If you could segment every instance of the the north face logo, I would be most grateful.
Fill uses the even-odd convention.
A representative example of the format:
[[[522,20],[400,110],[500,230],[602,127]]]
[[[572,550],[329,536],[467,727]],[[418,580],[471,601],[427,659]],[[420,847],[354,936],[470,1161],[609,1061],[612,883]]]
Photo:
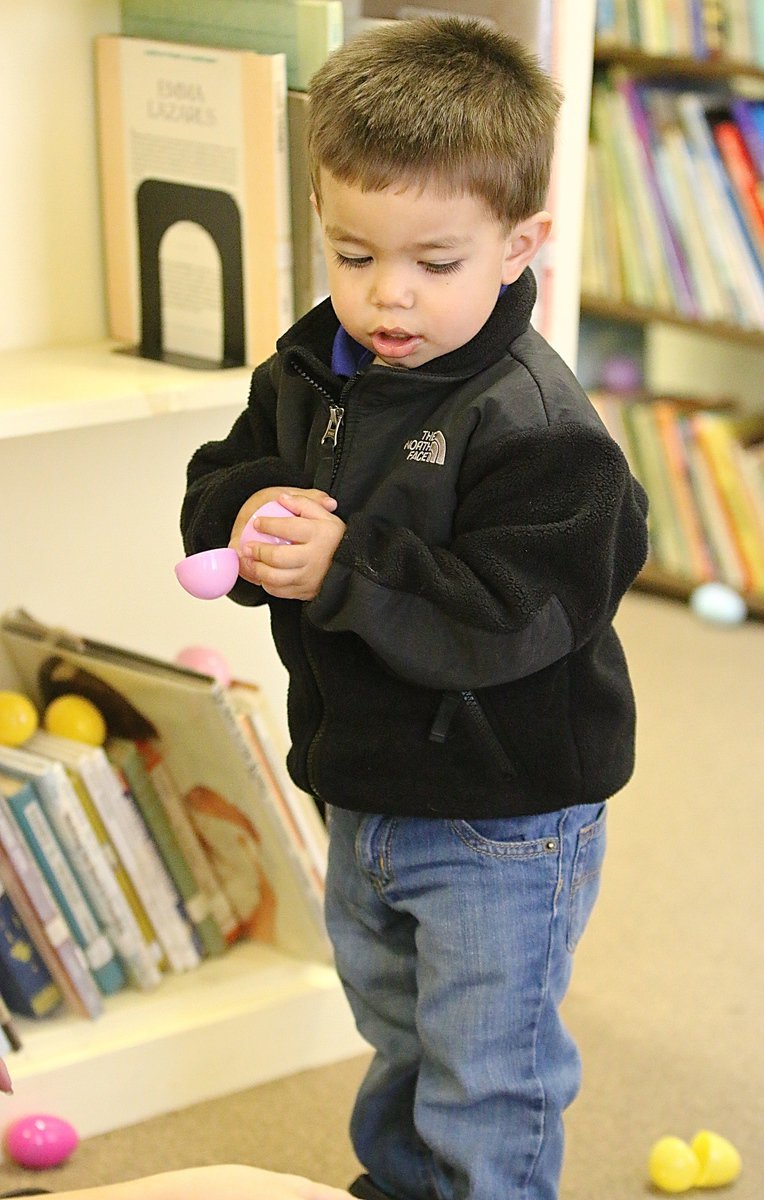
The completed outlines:
[[[433,463],[437,465],[444,465],[446,454],[446,441],[442,431],[423,430],[420,438],[412,439],[405,443],[404,448],[407,452],[407,460]]]

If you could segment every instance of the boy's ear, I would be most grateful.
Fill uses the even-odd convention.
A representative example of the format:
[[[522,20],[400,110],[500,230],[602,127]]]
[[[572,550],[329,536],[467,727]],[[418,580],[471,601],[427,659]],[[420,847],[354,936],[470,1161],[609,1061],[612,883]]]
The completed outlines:
[[[521,221],[512,229],[507,238],[502,283],[507,284],[514,282],[530,263],[546,241],[550,234],[552,221],[550,213],[541,211]]]
[[[314,210],[320,219],[320,208],[318,200],[315,191],[312,191],[310,195],[310,202]]]

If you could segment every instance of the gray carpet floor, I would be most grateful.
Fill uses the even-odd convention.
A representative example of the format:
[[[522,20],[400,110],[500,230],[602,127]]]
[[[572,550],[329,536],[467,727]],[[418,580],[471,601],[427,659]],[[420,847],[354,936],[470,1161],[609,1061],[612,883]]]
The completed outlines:
[[[636,593],[625,599],[617,623],[629,657],[639,705],[638,766],[632,782],[610,806],[609,846],[600,901],[580,947],[566,1009],[567,1022],[582,1049],[584,1086],[568,1117],[568,1148],[560,1200],[634,1200],[654,1194],[645,1174],[651,1142],[669,1132],[688,1139],[705,1127],[730,1137],[743,1155],[743,1175],[725,1194],[732,1200],[761,1200],[764,1196],[764,1049],[762,1014],[764,987],[764,870],[764,623],[724,629],[703,624],[680,604]],[[60,1191],[191,1164],[237,1160],[311,1176],[339,1186],[347,1183],[357,1169],[346,1131],[347,1116],[366,1061],[362,1058],[282,1080],[85,1141],[67,1165],[38,1175],[40,1185]],[[0,1190],[29,1185],[30,1174],[9,1163],[0,1167]]]

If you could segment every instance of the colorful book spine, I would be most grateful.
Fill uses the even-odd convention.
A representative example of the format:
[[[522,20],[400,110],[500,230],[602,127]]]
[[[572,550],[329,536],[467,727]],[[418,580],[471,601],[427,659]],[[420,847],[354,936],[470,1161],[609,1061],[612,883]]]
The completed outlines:
[[[731,447],[736,436],[724,418],[708,414],[698,414],[695,423],[696,437],[716,482],[720,497],[727,514],[729,530],[738,547],[739,554],[745,568],[744,591],[764,594],[764,546],[758,532],[756,515],[751,509],[737,469]]]
[[[0,880],[0,990],[9,1008],[20,1015],[36,1018],[45,1017],[59,1010],[63,1002],[63,997]]]
[[[183,902],[184,907],[207,953],[214,955],[221,953],[227,946],[219,926],[212,915],[208,898],[198,885],[167,817],[151,778],[135,743],[122,738],[111,738],[107,745],[107,753],[110,760],[125,776],[132,795],[163,858],[166,867]]]
[[[103,1000],[83,953],[74,941],[52,893],[19,832],[4,794],[0,794],[0,844],[3,853],[0,874],[19,914],[26,923],[27,914],[19,910],[19,896],[12,891],[14,884],[18,882],[41,929],[50,952],[47,964],[72,1009],[78,1014],[92,1018],[99,1016],[103,1010]],[[43,946],[38,942],[38,949],[45,958]]]
[[[688,554],[687,564],[689,571],[688,577],[698,582],[712,580],[715,575],[715,564],[708,547],[691,481],[686,454],[685,442],[681,432],[681,420],[676,406],[666,401],[656,400],[650,405],[662,443],[668,466],[668,477],[675,510],[683,532]]]
[[[20,830],[52,892],[75,940],[84,953],[89,967],[100,990],[107,996],[118,991],[126,984],[126,977],[110,940],[99,924],[93,911],[45,814],[37,791],[32,781],[25,782],[15,779],[5,785],[6,798]]]
[[[33,754],[40,754],[64,768],[78,802],[103,857],[109,865],[124,902],[115,911],[120,920],[119,929],[125,933],[132,928],[137,929],[140,940],[140,954],[129,942],[118,947],[119,953],[125,956],[126,949],[132,958],[126,959],[127,965],[139,967],[138,979],[144,979],[147,986],[154,986],[161,978],[161,969],[164,964],[164,955],[154,929],[119,853],[116,849],[89,790],[77,766],[56,756],[55,743],[49,743],[49,734],[38,731],[26,744]]]

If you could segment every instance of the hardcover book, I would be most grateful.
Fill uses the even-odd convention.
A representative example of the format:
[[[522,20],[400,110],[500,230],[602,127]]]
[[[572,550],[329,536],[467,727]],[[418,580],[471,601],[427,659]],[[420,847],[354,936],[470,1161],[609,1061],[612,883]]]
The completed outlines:
[[[284,54],[271,55],[109,35],[96,38],[97,102],[109,320],[111,336],[149,358],[213,367],[258,363],[272,354],[277,337],[291,324],[293,315],[286,103],[286,68]]]
[[[121,0],[122,30],[125,35],[255,51],[261,54],[286,54],[288,87],[305,91],[312,76],[331,52],[342,44],[344,33],[344,11],[341,0],[199,0]]]

